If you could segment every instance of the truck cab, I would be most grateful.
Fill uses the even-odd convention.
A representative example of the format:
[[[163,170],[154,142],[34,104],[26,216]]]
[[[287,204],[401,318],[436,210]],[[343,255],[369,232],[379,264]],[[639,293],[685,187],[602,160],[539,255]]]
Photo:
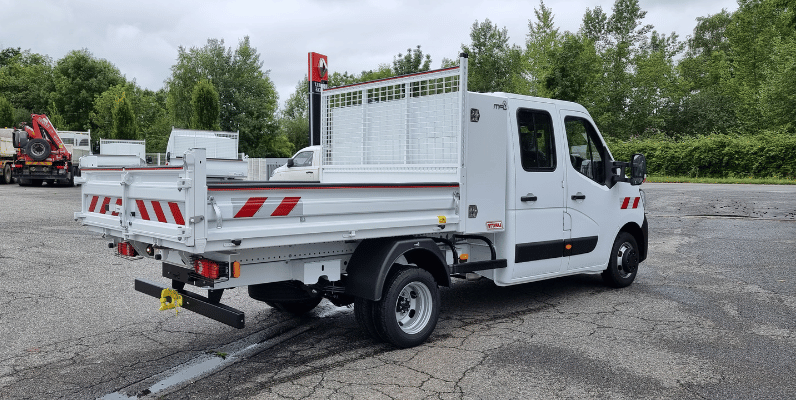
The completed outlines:
[[[321,159],[321,146],[310,146],[300,150],[288,160],[286,164],[274,170],[273,175],[268,179],[271,181],[319,181],[319,171]]]

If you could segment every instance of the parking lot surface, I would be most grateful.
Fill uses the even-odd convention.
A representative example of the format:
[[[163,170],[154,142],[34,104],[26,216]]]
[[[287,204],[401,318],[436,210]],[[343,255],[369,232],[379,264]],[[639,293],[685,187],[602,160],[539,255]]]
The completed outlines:
[[[402,351],[374,341],[357,328],[352,309],[324,303],[304,318],[289,317],[247,297],[245,289],[228,291],[221,302],[247,312],[247,327],[239,331],[187,311],[158,311],[158,300],[132,290],[134,277],[160,281],[160,264],[151,260],[132,261],[114,257],[103,239],[71,219],[80,204],[80,188],[0,186],[0,338],[0,399],[242,398],[379,399],[612,398],[779,399],[796,397],[796,199],[796,186],[645,184],[651,248],[634,284],[626,289],[608,289],[597,275],[580,275],[500,289],[488,280],[455,280],[452,288],[443,288],[441,319],[428,343]]]

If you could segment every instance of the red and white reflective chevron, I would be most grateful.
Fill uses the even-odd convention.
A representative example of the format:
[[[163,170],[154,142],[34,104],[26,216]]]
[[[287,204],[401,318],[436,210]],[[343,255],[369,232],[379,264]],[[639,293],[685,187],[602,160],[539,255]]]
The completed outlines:
[[[112,212],[108,211],[109,204],[122,205],[122,200],[121,198],[93,196],[88,209],[89,212],[96,212],[102,214],[110,213],[109,214],[117,217],[118,212]],[[100,198],[102,200],[100,203]]]
[[[137,215],[144,220],[181,225],[185,225],[185,221],[183,216],[183,212],[179,204],[174,202],[147,200],[135,200]],[[111,204],[122,206],[122,198],[93,196],[89,206],[88,211],[103,214],[109,214],[113,216],[117,216],[118,212],[109,212],[107,207]]]
[[[168,223],[180,225],[185,225],[183,214],[179,204],[175,202],[160,201],[152,200],[135,200],[137,210],[141,218],[148,221],[157,221],[163,223]]]
[[[622,200],[621,205],[621,209],[626,209],[630,208],[634,209],[638,208],[640,201],[640,197],[626,197]]]
[[[248,198],[232,198],[234,218],[264,218],[284,216],[299,216],[303,215],[303,204],[300,197],[278,197],[274,198],[262,197],[252,197]]]

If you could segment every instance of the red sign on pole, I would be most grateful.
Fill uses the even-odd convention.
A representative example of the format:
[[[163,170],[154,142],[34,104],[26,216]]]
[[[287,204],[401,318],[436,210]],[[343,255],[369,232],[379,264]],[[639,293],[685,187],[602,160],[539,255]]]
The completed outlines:
[[[310,52],[309,55],[309,69],[308,76],[311,82],[317,82],[326,83],[328,80],[328,71],[327,56],[318,53]]]

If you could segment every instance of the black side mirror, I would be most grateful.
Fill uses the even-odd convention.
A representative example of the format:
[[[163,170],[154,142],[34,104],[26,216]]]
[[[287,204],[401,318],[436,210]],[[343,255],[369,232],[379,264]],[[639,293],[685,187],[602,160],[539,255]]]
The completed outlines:
[[[149,164],[153,163],[153,159],[152,156],[147,156],[146,158],[146,162]]]
[[[630,181],[629,179],[631,185],[641,185],[645,179],[647,171],[646,160],[644,154],[634,154],[631,160],[630,167],[631,167],[630,176]]]
[[[294,165],[294,160],[291,158],[287,160],[287,166],[288,168],[292,168]]]
[[[13,147],[18,148],[24,148],[27,144],[29,137],[26,131],[22,130],[13,130]]]
[[[644,154],[634,154],[630,162],[620,162],[614,161],[607,164],[608,168],[608,173],[606,183],[609,188],[613,187],[618,182],[628,182],[632,185],[641,185],[645,179],[647,171],[646,164],[646,160]],[[629,179],[627,176],[627,168],[630,168],[629,175]]]

